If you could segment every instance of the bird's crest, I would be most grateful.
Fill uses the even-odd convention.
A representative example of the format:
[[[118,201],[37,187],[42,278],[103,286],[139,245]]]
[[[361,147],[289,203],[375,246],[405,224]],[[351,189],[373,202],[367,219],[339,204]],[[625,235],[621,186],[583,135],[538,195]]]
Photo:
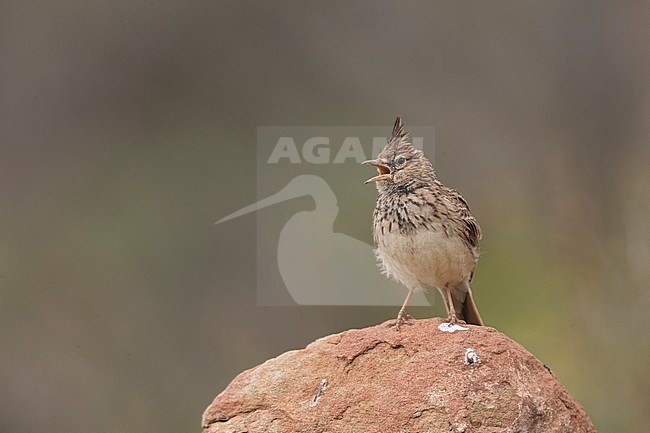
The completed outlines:
[[[397,116],[391,135],[389,139],[386,147],[397,147],[405,145],[411,146],[410,139],[410,133],[405,130],[405,125],[401,117],[402,116]]]
[[[391,138],[394,138],[403,137],[409,133],[405,133],[405,125],[401,117],[402,116],[397,116],[393,129]]]

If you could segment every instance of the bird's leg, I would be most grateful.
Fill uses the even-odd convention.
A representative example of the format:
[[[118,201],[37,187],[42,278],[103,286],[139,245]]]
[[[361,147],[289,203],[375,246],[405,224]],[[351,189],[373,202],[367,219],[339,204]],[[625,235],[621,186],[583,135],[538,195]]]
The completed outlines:
[[[447,319],[450,324],[456,324],[458,320],[457,318],[455,309],[453,301],[451,289],[447,286],[444,291],[446,298],[446,302],[448,317]]]
[[[411,319],[413,318],[405,313],[406,307],[411,296],[414,290],[409,288],[408,291],[406,298],[399,312],[395,323],[395,327],[398,332],[402,323],[406,323],[407,319]]]

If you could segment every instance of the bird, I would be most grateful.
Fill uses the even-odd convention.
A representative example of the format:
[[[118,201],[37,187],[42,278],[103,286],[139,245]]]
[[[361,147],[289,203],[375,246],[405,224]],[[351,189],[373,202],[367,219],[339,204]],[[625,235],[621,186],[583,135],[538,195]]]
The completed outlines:
[[[383,274],[407,287],[408,293],[393,325],[399,332],[400,326],[413,318],[405,313],[407,305],[414,292],[426,292],[429,287],[436,287],[441,295],[447,311],[447,319],[450,324],[464,323],[482,326],[483,322],[474,301],[470,285],[479,256],[479,240],[483,237],[480,225],[471,213],[468,204],[459,192],[444,185],[439,181],[432,165],[423,152],[412,145],[403,120],[398,116],[386,144],[375,159],[364,161],[361,165],[371,165],[377,169],[378,174],[364,183],[375,183],[378,194],[374,211],[372,228],[376,256]]]

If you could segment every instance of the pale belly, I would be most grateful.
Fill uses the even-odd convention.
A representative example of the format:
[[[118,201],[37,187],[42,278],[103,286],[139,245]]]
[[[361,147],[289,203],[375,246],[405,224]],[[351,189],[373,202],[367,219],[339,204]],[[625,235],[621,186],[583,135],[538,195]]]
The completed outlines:
[[[412,289],[423,290],[428,286],[443,288],[447,286],[454,287],[459,283],[469,278],[476,264],[476,260],[471,250],[457,237],[449,237],[442,230],[437,231],[422,229],[411,234],[387,233],[380,237],[376,251],[377,256],[386,274]]]

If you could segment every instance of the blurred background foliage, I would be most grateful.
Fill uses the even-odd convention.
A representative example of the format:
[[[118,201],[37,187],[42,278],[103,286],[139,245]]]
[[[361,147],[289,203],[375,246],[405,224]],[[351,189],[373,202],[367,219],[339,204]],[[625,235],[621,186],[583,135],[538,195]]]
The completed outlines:
[[[436,167],[442,180],[463,192],[484,229],[483,255],[474,281],[477,301],[486,322],[513,337],[547,364],[587,410],[600,432],[645,432],[650,404],[649,180],[650,98],[649,2],[374,2],[96,1],[82,2],[3,1],[0,12],[0,432],[162,432],[199,431],[201,412],[238,372],[327,334],[378,323],[395,316],[395,308],[257,307],[255,301],[255,216],[240,218],[226,228],[211,223],[255,200],[255,146],[257,125],[390,125],[398,113],[411,124],[436,126]],[[344,232],[357,220],[368,221],[367,231],[349,234],[371,242],[369,223],[375,191],[364,198],[342,197],[335,229]],[[282,205],[287,215],[312,205],[302,198]],[[439,307],[413,309],[417,318],[442,313]],[[364,181],[369,172],[363,169],[351,182]]]

